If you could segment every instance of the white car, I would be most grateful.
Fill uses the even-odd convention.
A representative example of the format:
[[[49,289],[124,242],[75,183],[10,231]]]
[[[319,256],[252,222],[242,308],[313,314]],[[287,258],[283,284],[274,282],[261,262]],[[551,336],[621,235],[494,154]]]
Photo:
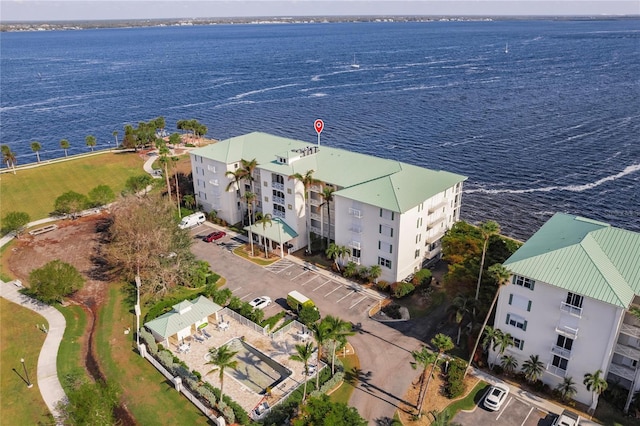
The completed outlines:
[[[249,303],[253,308],[262,309],[263,309],[271,304],[272,302],[271,298],[270,298],[266,296],[256,298],[250,302]]]
[[[568,410],[564,410],[561,415],[556,418],[552,426],[578,426],[580,418],[579,415]]]
[[[485,397],[484,401],[484,405],[488,410],[496,411],[500,409],[502,405],[509,393],[509,389],[506,385],[502,384],[498,384],[491,386],[488,392]]]

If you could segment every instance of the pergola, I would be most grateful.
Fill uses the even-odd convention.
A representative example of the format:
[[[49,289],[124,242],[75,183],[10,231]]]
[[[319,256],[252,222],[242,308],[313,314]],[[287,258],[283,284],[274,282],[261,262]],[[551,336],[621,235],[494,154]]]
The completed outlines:
[[[299,236],[296,232],[279,217],[275,217],[271,219],[271,223],[267,223],[264,225],[260,223],[254,224],[245,227],[244,230],[248,231],[250,234],[255,234],[270,241],[274,241],[280,245],[280,257],[284,258],[284,252],[283,248],[284,244]]]

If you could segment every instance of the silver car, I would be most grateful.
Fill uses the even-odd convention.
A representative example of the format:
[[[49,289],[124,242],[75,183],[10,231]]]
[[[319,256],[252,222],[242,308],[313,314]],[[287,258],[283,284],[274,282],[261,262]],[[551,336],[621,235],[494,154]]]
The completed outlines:
[[[496,411],[500,409],[502,405],[509,393],[509,389],[506,385],[502,384],[498,384],[491,386],[484,400],[484,405],[488,410]]]

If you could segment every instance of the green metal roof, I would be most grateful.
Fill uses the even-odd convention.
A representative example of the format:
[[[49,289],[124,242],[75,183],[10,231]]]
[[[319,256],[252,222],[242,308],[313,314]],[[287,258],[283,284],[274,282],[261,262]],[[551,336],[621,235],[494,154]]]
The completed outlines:
[[[460,182],[467,180],[465,176],[447,172],[431,170],[396,161],[329,147],[321,146],[316,154],[303,157],[290,164],[277,163],[276,155],[289,158],[292,150],[316,146],[315,144],[276,136],[258,132],[229,139],[191,151],[190,153],[230,164],[238,162],[242,159],[250,160],[255,158],[261,169],[288,176],[298,173],[304,175],[309,170],[314,170],[313,177],[342,189],[334,193],[362,202],[397,212],[405,212],[434,195]]]
[[[636,294],[640,293],[640,234],[612,227],[608,224],[576,216],[558,213],[550,219],[518,250],[503,265],[515,274],[541,281],[567,290],[579,294],[621,307],[628,308]]]
[[[209,316],[223,308],[202,295],[192,301],[185,300],[173,306],[173,310],[160,316],[157,318],[146,323],[145,326],[159,335],[164,337],[165,339]]]
[[[277,217],[271,218],[271,224],[267,223],[265,227],[260,223],[253,224],[249,227],[248,225],[243,229],[249,231],[251,228],[251,232],[276,242],[280,244],[284,243],[298,236],[297,232],[290,227],[285,221]]]

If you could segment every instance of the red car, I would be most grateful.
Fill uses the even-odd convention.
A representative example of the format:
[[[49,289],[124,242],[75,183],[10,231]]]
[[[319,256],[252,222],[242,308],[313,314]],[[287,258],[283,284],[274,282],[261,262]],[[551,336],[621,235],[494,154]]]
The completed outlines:
[[[208,242],[212,242],[222,238],[226,235],[226,233],[222,231],[216,231],[211,233],[202,239],[204,240],[202,241]]]

